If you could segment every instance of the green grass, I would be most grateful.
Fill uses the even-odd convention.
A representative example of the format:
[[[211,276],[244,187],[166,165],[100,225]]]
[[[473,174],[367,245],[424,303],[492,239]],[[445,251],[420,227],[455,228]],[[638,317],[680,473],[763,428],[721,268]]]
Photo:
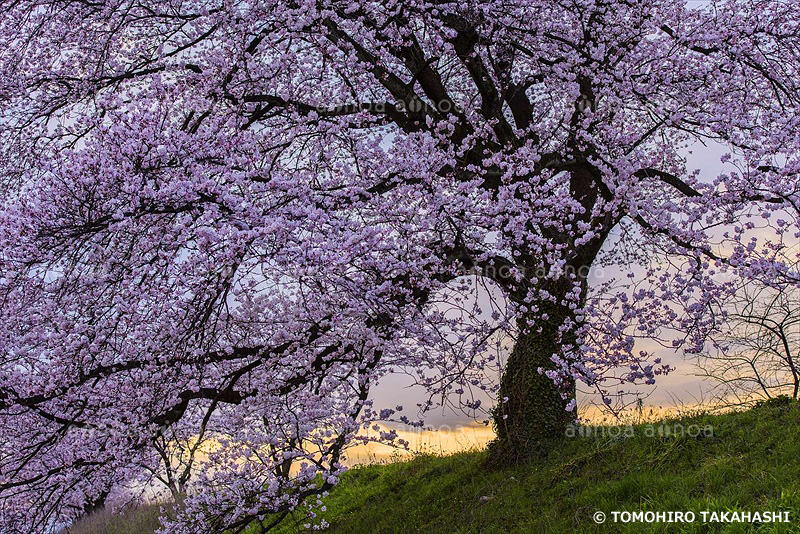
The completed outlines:
[[[399,534],[614,533],[729,532],[800,533],[800,405],[785,400],[758,406],[749,411],[716,415],[697,415],[633,427],[633,437],[616,427],[593,427],[594,435],[569,438],[548,457],[528,464],[499,469],[487,468],[485,452],[462,453],[449,456],[421,456],[406,462],[351,469],[324,501],[327,511],[319,513],[332,525],[325,531],[334,534]],[[790,524],[701,524],[700,510],[726,511],[789,510]],[[693,511],[699,515],[694,524],[612,523],[609,512],[614,511]],[[72,534],[144,534],[151,531],[142,524],[130,531],[134,517],[112,519],[106,528],[75,529]],[[710,426],[714,435],[650,436],[647,431],[662,424],[672,429],[674,424]],[[272,533],[295,534],[310,532],[302,526],[309,521],[302,510],[295,511]],[[604,524],[596,525],[591,516],[598,510],[610,516]],[[152,523],[151,507],[144,507],[140,512]],[[254,525],[247,534],[258,534],[259,528]]]
[[[509,468],[487,470],[485,452],[463,453],[445,457],[423,456],[401,463],[362,467],[351,470],[324,501],[327,510],[321,514],[332,526],[325,532],[379,534],[399,533],[458,534],[608,532],[741,532],[800,533],[800,409],[796,403],[778,401],[743,412],[718,415],[699,415],[662,422],[667,425],[710,425],[714,435],[649,436],[646,424],[634,427],[634,436],[598,432],[594,435],[571,438],[544,460]],[[790,524],[702,524],[700,510],[728,511],[789,510]],[[693,511],[698,514],[694,524],[612,523],[609,512],[614,511]],[[302,525],[309,520],[298,510],[273,533],[292,534],[307,532]],[[591,516],[601,510],[610,516],[604,524],[596,525]]]

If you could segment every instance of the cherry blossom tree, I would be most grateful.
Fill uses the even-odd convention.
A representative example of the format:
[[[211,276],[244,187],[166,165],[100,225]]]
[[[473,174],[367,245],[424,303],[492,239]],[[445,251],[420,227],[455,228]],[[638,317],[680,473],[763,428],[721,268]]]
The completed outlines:
[[[301,505],[313,519],[316,499],[338,482],[348,446],[367,439],[363,429],[383,419],[419,425],[418,416],[378,402],[369,391],[387,373],[409,372],[436,402],[453,402],[480,418],[490,415],[498,434],[491,457],[507,461],[548,451],[574,417],[576,383],[597,391],[611,408],[626,384],[651,383],[667,369],[656,352],[640,350],[639,338],[657,339],[670,350],[700,351],[719,323],[722,305],[742,279],[771,279],[797,285],[798,273],[782,260],[788,242],[799,238],[800,173],[800,5],[793,1],[726,0],[693,7],[680,0],[472,0],[457,2],[213,0],[13,0],[0,2],[0,426],[0,520],[4,532],[43,532],[98,505],[120,484],[165,472],[163,448],[172,436],[201,436],[217,445],[182,484],[188,495],[177,519],[165,521],[164,532],[239,532],[256,520],[266,529]],[[707,179],[686,163],[686,149],[701,142],[725,147],[725,172]],[[516,341],[507,359],[488,349],[502,334]],[[482,405],[477,391],[497,396],[496,407]]]

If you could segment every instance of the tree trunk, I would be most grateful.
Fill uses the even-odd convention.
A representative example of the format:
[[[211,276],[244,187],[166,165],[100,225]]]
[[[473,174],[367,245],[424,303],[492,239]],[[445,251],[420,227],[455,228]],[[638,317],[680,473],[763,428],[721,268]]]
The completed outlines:
[[[570,314],[570,310],[559,303],[539,303],[539,310],[549,315],[547,320],[536,319],[532,327],[527,326],[524,318],[520,319],[518,339],[507,361],[501,381],[498,403],[493,415],[497,437],[490,447],[490,457],[493,462],[510,463],[547,454],[565,435],[567,426],[574,421],[575,411],[566,411],[566,406],[575,396],[575,385],[573,381],[566,386],[567,399],[562,399],[562,392],[549,377],[538,371],[556,369],[551,356],[559,351],[558,329]]]
[[[85,503],[83,508],[81,512],[81,517],[87,517],[100,511],[104,509],[106,500],[109,494],[109,490],[104,490],[95,498]]]

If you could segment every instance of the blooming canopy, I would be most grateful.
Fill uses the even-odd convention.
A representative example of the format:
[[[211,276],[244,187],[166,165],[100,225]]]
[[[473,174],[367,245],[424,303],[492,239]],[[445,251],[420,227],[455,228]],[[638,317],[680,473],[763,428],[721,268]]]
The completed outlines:
[[[164,525],[165,533],[239,531],[256,519],[266,524],[337,483],[346,449],[372,422],[394,416],[373,406],[370,389],[386,373],[407,370],[434,395],[454,395],[468,410],[481,410],[469,387],[500,393],[499,421],[520,422],[513,358],[506,369],[511,385],[496,384],[486,371],[500,364],[487,348],[499,331],[550,343],[533,366],[555,385],[569,410],[576,380],[611,398],[620,383],[652,382],[664,369],[655,354],[636,350],[638,337],[658,339],[670,346],[699,351],[719,320],[720,305],[743,279],[796,285],[800,278],[783,260],[800,233],[800,4],[793,1],[726,0],[694,8],[679,0],[474,0],[458,1],[17,0],[0,2],[0,527],[5,532],[43,532],[100,504],[114,488],[170,466],[152,445],[168,431],[189,437],[208,432],[218,444],[190,481],[185,511]],[[700,142],[724,147],[725,173],[705,180],[686,161],[686,149]],[[630,277],[591,278],[597,265],[632,271]]]

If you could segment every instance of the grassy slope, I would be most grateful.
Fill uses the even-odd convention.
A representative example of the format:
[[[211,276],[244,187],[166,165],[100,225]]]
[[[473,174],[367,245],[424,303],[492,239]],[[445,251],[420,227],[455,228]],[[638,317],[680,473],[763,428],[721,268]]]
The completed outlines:
[[[713,425],[713,437],[646,437],[644,427],[636,427],[636,437],[583,437],[570,439],[544,461],[494,471],[484,468],[485,454],[478,452],[442,457],[420,457],[405,463],[364,467],[350,471],[326,500],[327,511],[322,515],[332,524],[327,532],[376,534],[423,532],[427,534],[492,533],[643,532],[800,532],[800,406],[775,403],[745,412],[713,416],[701,415],[680,420],[684,424]],[[591,520],[596,510],[660,511],[791,510],[791,523],[756,526],[734,524],[712,526],[699,524],[675,525],[614,524],[609,520],[600,527]],[[298,511],[277,530],[281,534],[305,532],[301,525],[306,522]]]
[[[646,437],[644,427],[636,427],[635,437],[584,437],[569,439],[546,459],[526,465],[496,470],[486,469],[484,452],[465,453],[442,457],[423,456],[404,463],[363,467],[351,470],[325,501],[328,510],[322,515],[333,525],[326,531],[335,534],[391,534],[395,533],[456,534],[610,532],[800,532],[800,405],[775,403],[745,412],[684,418],[680,424],[713,425],[713,437]],[[790,510],[792,522],[787,525],[672,525],[614,524],[609,521],[598,527],[591,518],[596,510],[659,511]],[[157,507],[150,506],[121,517],[104,514],[90,518],[71,530],[72,534],[151,534],[157,518]],[[307,520],[297,511],[273,533],[292,534],[307,532],[300,526]],[[259,532],[254,526],[248,534]]]
[[[159,527],[160,505],[147,505],[119,514],[113,514],[106,511],[101,511],[83,519],[61,534],[151,534]]]

